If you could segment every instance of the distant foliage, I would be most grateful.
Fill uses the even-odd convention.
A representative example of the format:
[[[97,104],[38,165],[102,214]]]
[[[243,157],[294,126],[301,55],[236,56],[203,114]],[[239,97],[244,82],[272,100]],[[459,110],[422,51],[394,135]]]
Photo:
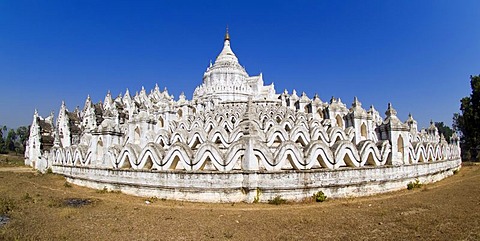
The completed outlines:
[[[437,127],[439,134],[442,134],[449,143],[451,136],[452,138],[453,133],[453,129],[448,126],[447,126],[442,122],[435,122],[435,127]]]
[[[9,129],[5,126],[1,126],[0,131],[0,154],[6,154],[10,152],[15,152],[15,154],[25,153],[26,142],[28,139],[30,131],[30,126],[22,126],[16,129]]]
[[[15,130],[11,129],[8,132],[7,137],[5,141],[5,144],[8,150],[11,151],[15,151],[15,148],[16,136],[17,138]]]
[[[478,76],[470,76],[470,81],[472,92],[470,96],[465,97],[460,100],[461,104],[460,109],[461,113],[455,113],[453,118],[454,130],[458,132],[460,135],[462,154],[462,159],[467,160],[476,161],[480,161],[480,75]]]
[[[1,127],[0,128],[0,154],[6,154],[8,153],[8,149],[6,145],[5,140],[4,134],[6,133],[7,129],[7,127],[5,126]]]

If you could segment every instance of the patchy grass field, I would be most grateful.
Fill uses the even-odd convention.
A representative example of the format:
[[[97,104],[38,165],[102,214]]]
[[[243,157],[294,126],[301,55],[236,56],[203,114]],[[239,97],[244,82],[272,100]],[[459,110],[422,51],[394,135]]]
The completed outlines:
[[[41,175],[34,172],[18,172],[26,169],[18,168],[0,168],[0,215],[9,218],[8,222],[0,228],[0,240],[201,240],[348,240],[480,240],[480,165],[469,165],[462,168],[456,175],[434,184],[424,185],[418,188],[363,198],[328,200],[321,203],[312,202],[278,205],[233,203],[227,204],[212,204],[169,201],[136,197],[84,188],[66,183],[63,177],[51,174]]]
[[[24,159],[23,155],[16,155],[0,154],[0,167],[8,167],[23,166],[24,164]]]

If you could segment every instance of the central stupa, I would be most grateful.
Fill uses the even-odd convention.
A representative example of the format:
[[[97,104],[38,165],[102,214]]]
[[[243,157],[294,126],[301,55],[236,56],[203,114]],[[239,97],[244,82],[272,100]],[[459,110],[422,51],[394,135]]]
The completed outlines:
[[[276,98],[274,86],[273,84],[266,86],[264,84],[262,74],[255,76],[249,76],[244,67],[240,65],[238,59],[232,50],[230,44],[230,36],[227,28],[224,40],[224,46],[222,50],[215,60],[214,64],[210,64],[203,76],[203,83],[194,90],[193,100],[202,101],[210,99],[225,102],[245,101],[251,98],[254,100],[275,100]]]

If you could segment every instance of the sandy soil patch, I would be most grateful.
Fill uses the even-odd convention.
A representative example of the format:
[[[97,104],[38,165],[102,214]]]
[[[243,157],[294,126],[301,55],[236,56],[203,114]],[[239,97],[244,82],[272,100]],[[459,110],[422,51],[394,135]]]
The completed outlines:
[[[310,202],[279,205],[234,203],[220,204],[194,203],[135,197],[117,193],[112,193],[84,188],[66,183],[63,177],[50,174],[46,175],[14,169],[0,169],[0,205],[4,204],[13,206],[7,213],[9,219],[8,223],[0,227],[0,239],[15,240],[169,240],[367,240],[480,240],[480,165],[464,166],[457,174],[435,184],[425,185],[421,188],[361,198],[331,200],[321,203]],[[70,206],[65,204],[65,200],[91,200],[88,205]]]

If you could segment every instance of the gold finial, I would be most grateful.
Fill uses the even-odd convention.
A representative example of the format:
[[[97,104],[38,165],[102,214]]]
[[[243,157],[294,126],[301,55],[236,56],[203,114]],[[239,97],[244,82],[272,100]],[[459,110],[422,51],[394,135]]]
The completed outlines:
[[[228,31],[228,24],[226,27],[226,31],[224,40],[227,41],[225,40],[230,40],[230,37]]]

